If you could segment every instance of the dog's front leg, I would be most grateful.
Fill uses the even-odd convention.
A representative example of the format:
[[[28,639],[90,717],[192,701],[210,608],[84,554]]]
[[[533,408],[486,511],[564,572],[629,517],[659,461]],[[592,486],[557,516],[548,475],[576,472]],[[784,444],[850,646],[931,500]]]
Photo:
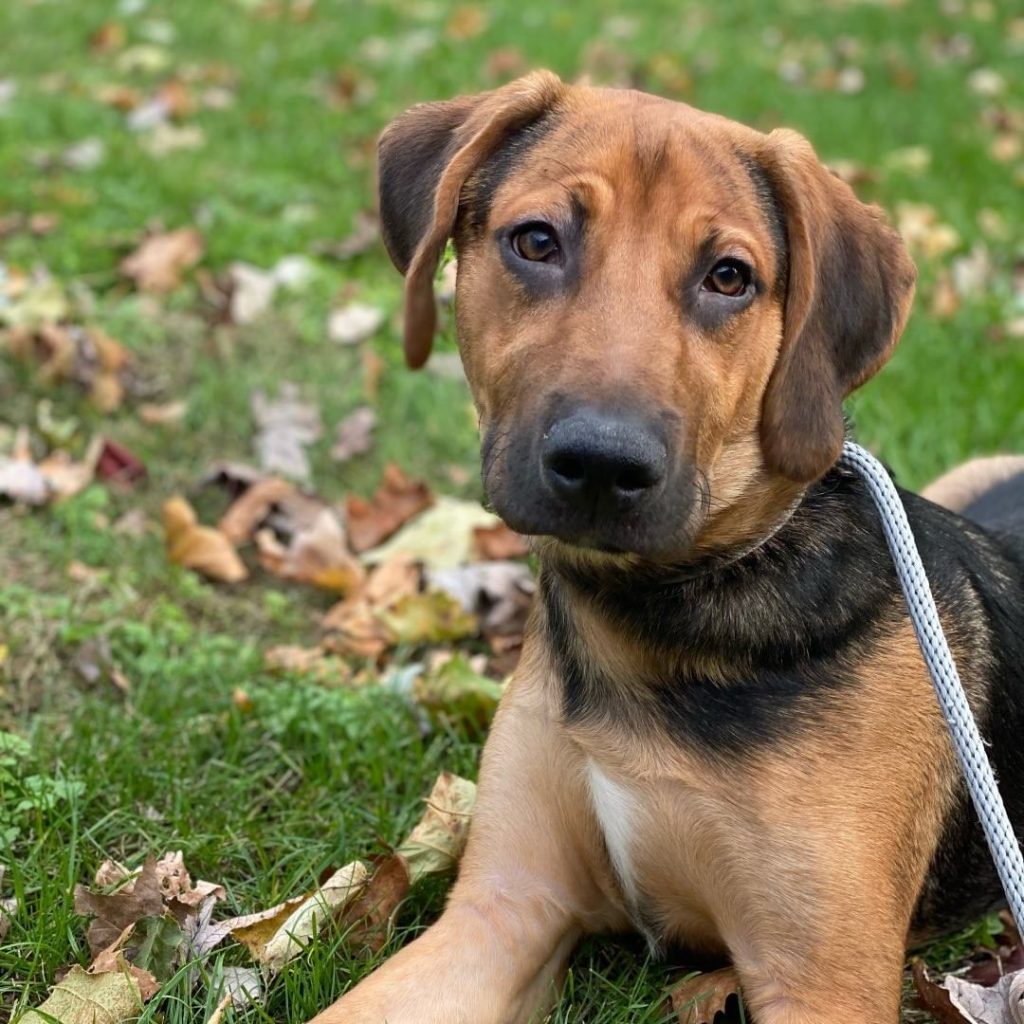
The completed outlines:
[[[502,700],[483,754],[477,801],[467,848],[448,905],[438,922],[314,1020],[320,1024],[527,1024],[551,1004],[568,955],[582,933],[624,924],[606,893],[611,891],[601,874],[601,844],[573,747],[562,732],[537,673],[525,669]]]

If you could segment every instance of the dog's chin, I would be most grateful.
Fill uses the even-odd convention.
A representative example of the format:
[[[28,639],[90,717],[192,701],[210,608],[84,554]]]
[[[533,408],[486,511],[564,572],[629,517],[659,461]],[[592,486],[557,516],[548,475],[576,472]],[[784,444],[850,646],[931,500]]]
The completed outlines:
[[[537,552],[608,567],[623,567],[642,564],[674,564],[686,559],[693,549],[695,531],[690,523],[675,523],[672,529],[664,529],[660,523],[648,523],[641,517],[609,519],[597,524],[586,524],[576,527],[567,516],[556,511],[543,514],[517,507],[515,502],[503,502],[496,496],[489,504],[511,529],[534,539]]]

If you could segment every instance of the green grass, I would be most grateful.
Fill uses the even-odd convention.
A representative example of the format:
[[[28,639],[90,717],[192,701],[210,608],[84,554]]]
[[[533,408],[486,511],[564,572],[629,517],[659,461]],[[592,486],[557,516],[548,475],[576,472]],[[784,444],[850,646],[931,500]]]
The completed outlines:
[[[488,58],[505,47],[565,75],[618,76],[767,129],[783,123],[807,133],[825,159],[852,159],[875,172],[860,193],[891,208],[904,201],[930,203],[963,239],[957,252],[921,263],[921,298],[896,358],[852,404],[860,435],[916,486],[969,454],[1024,447],[1024,344],[1003,329],[1014,314],[1012,266],[1024,257],[1023,156],[1005,163],[992,158],[988,110],[1024,108],[1021,28],[1004,5],[969,4],[962,16],[937,15],[934,5],[807,2],[699,4],[651,0],[635,13],[607,0],[562,7],[536,0],[489,6],[480,34],[452,39],[451,19],[471,20],[447,3],[318,1],[300,18],[301,4],[150,0],[138,14],[120,14],[117,2],[12,1],[0,6],[0,79],[17,82],[16,94],[0,108],[0,215],[57,212],[60,226],[42,239],[21,232],[0,240],[0,261],[24,268],[45,264],[65,285],[89,288],[92,320],[131,347],[159,399],[188,398],[188,417],[176,428],[144,427],[130,409],[101,419],[72,387],[49,390],[0,353],[0,427],[33,422],[40,397],[81,421],[79,442],[98,429],[132,449],[148,463],[149,479],[130,494],[94,488],[64,506],[33,513],[0,508],[0,643],[10,651],[0,668],[0,723],[29,739],[32,751],[5,786],[24,789],[31,775],[57,781],[66,791],[18,815],[15,839],[0,855],[22,908],[0,950],[0,1016],[42,998],[61,966],[85,960],[84,923],[72,911],[71,892],[107,855],[136,863],[146,853],[181,847],[194,874],[228,884],[230,908],[247,912],[303,890],[324,870],[397,842],[418,814],[419,799],[442,767],[473,776],[478,745],[459,730],[423,734],[415,714],[397,696],[349,693],[265,675],[260,652],[272,643],[310,640],[325,597],[262,577],[228,590],[167,567],[157,532],[135,540],[110,532],[109,523],[136,506],[155,519],[163,498],[195,487],[208,461],[251,458],[250,391],[293,379],[331,425],[365,399],[366,374],[359,353],[329,343],[323,328],[329,308],[353,296],[398,310],[401,283],[379,248],[342,265],[323,258],[306,293],[280,296],[273,312],[248,328],[212,327],[200,290],[189,282],[158,306],[126,291],[115,268],[148,223],[202,225],[208,271],[241,259],[263,266],[347,234],[357,211],[372,206],[372,139],[388,119],[409,103],[495,85]],[[375,401],[382,420],[375,452],[340,469],[329,460],[330,432],[313,449],[314,480],[326,496],[372,490],[384,462],[394,458],[445,492],[475,495],[475,440],[467,395],[459,382],[403,372],[394,321],[373,345],[386,364]],[[671,971],[647,961],[639,944],[591,941],[577,954],[555,1021],[612,1024],[665,1019],[659,1000]],[[187,116],[206,133],[203,147],[152,158],[118,113],[94,99],[97,87],[117,82],[147,92],[175,73],[232,87],[234,105]],[[349,962],[333,934],[288,969],[253,1019],[302,1021],[373,964]],[[979,241],[988,246],[992,271],[948,320],[930,314],[935,277]],[[128,47],[158,43],[169,64],[157,72],[119,70],[124,49],[94,54],[88,37],[110,20],[125,26]],[[86,685],[73,669],[82,645],[102,638],[133,687],[126,698],[107,682]],[[106,157],[93,171],[38,169],[39,158],[90,136],[104,140]],[[199,1021],[208,1007],[181,984],[146,1007],[146,1018]],[[420,888],[405,907],[392,949],[437,914],[444,886]],[[866,88],[850,96],[812,84],[821,70],[846,63],[864,70]],[[888,154],[910,145],[927,147],[932,161],[919,175],[889,168]],[[995,100],[970,91],[967,76],[979,67],[1002,73],[1007,91]],[[339,75],[357,83],[356,100],[340,107],[324,100],[325,88]],[[937,62],[934,48],[959,32],[971,42],[970,56]],[[785,57],[803,60],[809,83],[789,85],[778,72]],[[982,210],[996,210],[1006,227],[1003,237],[985,237],[978,224]],[[103,571],[95,582],[73,582],[65,571],[73,559]],[[231,700],[237,686],[253,697],[247,713]],[[452,484],[452,465],[470,482]]]

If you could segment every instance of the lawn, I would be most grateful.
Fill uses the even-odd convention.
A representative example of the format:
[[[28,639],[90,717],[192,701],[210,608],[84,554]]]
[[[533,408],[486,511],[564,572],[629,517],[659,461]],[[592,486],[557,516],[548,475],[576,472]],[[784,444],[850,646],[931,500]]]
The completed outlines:
[[[1024,17],[991,0],[681,3],[449,4],[436,0],[88,0],[12,0],[0,6],[0,455],[12,449],[18,426],[70,420],[65,445],[77,458],[96,433],[114,441],[146,465],[146,477],[127,488],[96,483],[66,501],[35,509],[0,503],[0,726],[30,745],[0,749],[0,895],[20,901],[0,948],[0,1021],[42,1000],[63,967],[88,961],[84,919],[73,913],[72,892],[108,856],[137,866],[147,854],[182,848],[193,875],[225,883],[230,913],[246,913],[308,890],[325,869],[387,850],[413,826],[438,771],[474,777],[480,735],[458,720],[432,729],[396,687],[327,687],[311,673],[270,674],[262,656],[271,645],[313,643],[331,595],[257,570],[242,585],[219,585],[167,561],[159,521],[165,499],[187,493],[207,522],[223,508],[200,481],[212,461],[254,461],[251,393],[292,382],[328,428],[309,448],[314,489],[329,500],[372,493],[390,461],[445,495],[477,499],[476,440],[466,387],[451,369],[452,338],[441,339],[439,368],[413,375],[402,368],[396,321],[401,286],[379,243],[348,257],[337,249],[372,204],[374,136],[410,103],[493,86],[532,66],[657,91],[767,129],[782,124],[800,129],[866,199],[883,203],[908,237],[922,274],[913,320],[891,365],[850,404],[858,435],[915,487],[966,456],[1024,447]],[[73,382],[49,383],[4,343],[2,295],[13,278],[46,269],[80,322],[105,331],[131,353],[140,393],[101,413]],[[551,1020],[597,1024],[672,1020],[659,1000],[678,965],[649,963],[639,943],[589,942],[574,959],[566,992]],[[264,1004],[244,1011],[247,1020],[304,1021],[376,961],[349,955],[341,933],[329,931],[276,979]],[[139,293],[117,268],[146,232],[190,226],[202,232],[204,255],[178,286],[159,296]],[[246,324],[224,317],[220,282],[236,260],[267,269],[292,254],[309,258],[303,287],[279,290],[270,309]],[[181,974],[144,1008],[143,1020],[205,1021],[214,997]],[[342,465],[331,458],[333,424],[367,402],[379,415],[374,448]],[[327,336],[328,314],[355,300],[384,310],[388,319],[370,341],[345,347]],[[383,957],[439,913],[444,881],[416,886]],[[140,403],[187,402],[182,419],[158,426],[139,417]],[[146,126],[144,104],[162,89],[171,112]],[[398,648],[382,674],[423,659],[423,650]],[[126,685],[88,669],[97,649]],[[974,936],[932,952],[937,964],[970,947]],[[230,946],[210,962],[245,963],[245,951]],[[130,512],[141,529],[113,529]]]

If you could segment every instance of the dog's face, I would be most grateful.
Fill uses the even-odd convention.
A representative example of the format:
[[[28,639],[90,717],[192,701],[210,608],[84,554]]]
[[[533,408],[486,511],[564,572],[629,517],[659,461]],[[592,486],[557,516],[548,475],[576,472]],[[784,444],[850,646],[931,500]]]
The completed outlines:
[[[753,539],[836,459],[843,439],[842,399],[885,361],[903,325],[913,288],[914,271],[895,233],[821,167],[807,143],[789,131],[766,136],[732,122],[644,94],[566,85],[542,72],[493,93],[414,108],[388,128],[381,145],[381,210],[386,244],[406,276],[406,347],[413,366],[425,360],[435,320],[430,283],[445,241],[454,234],[458,251],[457,328],[465,369],[480,414],[485,488],[496,509],[513,528],[575,546],[674,562],[695,551]]]

